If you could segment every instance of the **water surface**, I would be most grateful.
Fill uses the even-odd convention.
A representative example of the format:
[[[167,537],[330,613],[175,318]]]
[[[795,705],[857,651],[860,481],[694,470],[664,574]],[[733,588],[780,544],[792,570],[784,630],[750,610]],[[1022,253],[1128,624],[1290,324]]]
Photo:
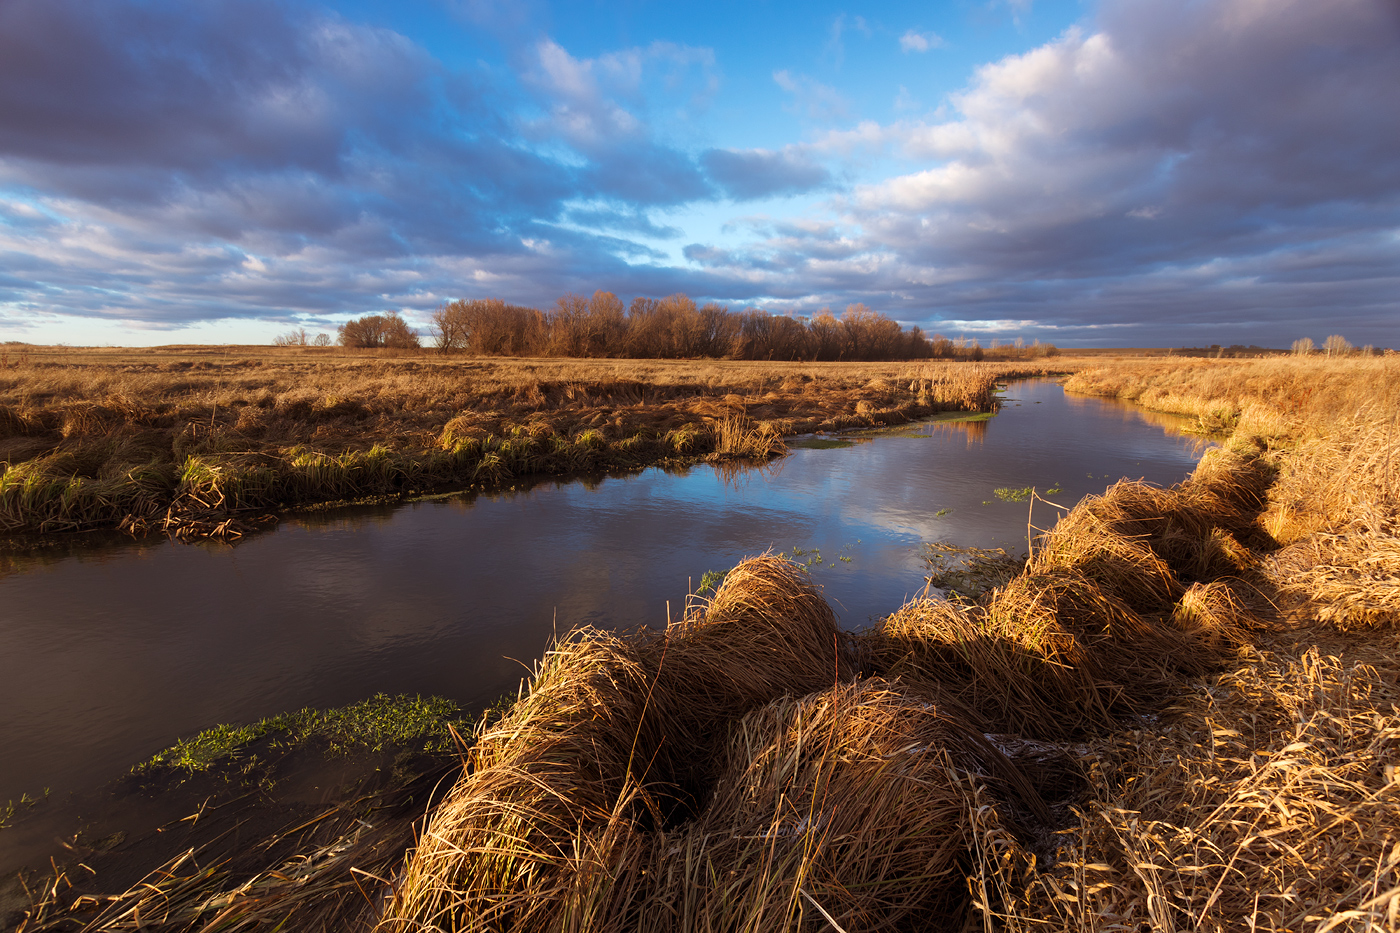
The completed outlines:
[[[846,627],[859,627],[896,609],[923,586],[922,542],[938,540],[1023,551],[1028,519],[1043,527],[1054,521],[1053,508],[1001,501],[993,490],[1033,486],[1066,506],[1124,476],[1168,485],[1188,475],[1200,453],[1197,441],[1174,434],[1169,420],[1115,402],[1068,396],[1051,380],[1012,384],[1003,412],[987,422],[924,424],[830,449],[800,449],[760,470],[720,472],[707,468],[535,485],[497,494],[301,515],[237,545],[136,542],[17,562],[0,580],[0,803],[49,788],[60,793],[100,784],[180,737],[221,722],[249,721],[290,709],[344,705],[377,692],[444,695],[471,708],[512,690],[554,634],[584,624],[614,628],[664,625],[704,573],[771,548],[806,560]]]

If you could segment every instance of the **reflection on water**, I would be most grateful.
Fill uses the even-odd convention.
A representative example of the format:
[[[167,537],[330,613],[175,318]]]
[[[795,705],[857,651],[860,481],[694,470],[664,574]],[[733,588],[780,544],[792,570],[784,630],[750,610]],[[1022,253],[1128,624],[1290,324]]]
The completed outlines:
[[[516,686],[553,634],[583,624],[611,627],[658,626],[681,610],[691,582],[759,551],[799,549],[846,625],[856,627],[893,610],[922,587],[921,543],[932,540],[1023,550],[1028,517],[1043,527],[1054,521],[1051,506],[999,501],[995,487],[1059,487],[1055,501],[1070,503],[1124,476],[1167,484],[1185,477],[1200,454],[1196,446],[1136,409],[1099,399],[1067,399],[1057,384],[1042,381],[1011,385],[1003,412],[991,421],[929,423],[858,437],[850,448],[798,450],[761,470],[695,468],[519,486],[515,491],[304,514],[237,546],[138,542],[72,551],[52,549],[15,563],[0,581],[0,682],[6,714],[0,729],[0,802],[51,787],[58,792],[99,783],[172,741],[218,722],[251,720],[288,709],[346,704],[376,692],[442,694],[467,705],[483,704]]]

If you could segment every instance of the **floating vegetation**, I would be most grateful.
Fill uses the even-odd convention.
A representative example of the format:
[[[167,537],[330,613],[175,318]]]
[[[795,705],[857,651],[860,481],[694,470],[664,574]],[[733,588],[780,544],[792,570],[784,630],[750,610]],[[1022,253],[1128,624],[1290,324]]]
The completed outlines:
[[[989,549],[955,545],[945,542],[935,542],[924,545],[924,559],[928,569],[925,581],[933,587],[974,601],[998,586],[1003,586],[1020,573],[1026,561],[1024,554],[1018,557],[1001,548]]]
[[[48,799],[50,795],[49,789],[45,788],[40,798],[30,797],[28,793],[23,793],[19,801],[9,800],[4,807],[0,807],[0,830],[8,828],[12,823],[17,815],[21,814],[33,808],[42,801]]]
[[[444,751],[452,749],[451,725],[465,726],[456,703],[437,697],[425,698],[379,694],[349,706],[326,710],[310,708],[274,716],[249,725],[217,725],[160,752],[132,769],[139,774],[175,768],[191,773],[206,770],[216,763],[240,756],[252,744],[264,739],[271,747],[291,747],[315,740],[333,754],[345,754],[357,749],[381,750],[388,745],[418,745],[422,751]]]
[[[1023,487],[1017,488],[1007,487],[995,488],[994,493],[1000,500],[1011,502],[1023,502],[1028,500],[1034,492],[1034,487]]]
[[[817,450],[849,448],[855,446],[858,441],[837,438],[821,437],[807,437],[794,439],[787,442],[788,446],[795,449],[813,449]]]

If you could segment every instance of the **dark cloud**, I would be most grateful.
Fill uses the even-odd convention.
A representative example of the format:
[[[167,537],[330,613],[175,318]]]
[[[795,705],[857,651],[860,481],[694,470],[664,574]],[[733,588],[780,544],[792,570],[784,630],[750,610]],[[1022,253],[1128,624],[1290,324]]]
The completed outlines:
[[[773,196],[798,194],[829,186],[832,178],[826,169],[803,155],[788,151],[744,150],[711,149],[701,155],[701,163],[708,174],[727,196],[735,200],[751,200]]]
[[[578,174],[583,196],[601,196],[635,204],[662,206],[675,205],[711,197],[713,192],[708,183],[689,156],[664,146],[641,144],[635,147],[613,150],[595,157],[594,165]]]
[[[1359,328],[1353,339],[1400,346],[1400,121],[1387,119],[1400,78],[1400,17],[1385,3],[1228,0],[1182,4],[1168,0],[1106,0],[1095,27],[1072,31],[1042,48],[984,67],[955,102],[961,118],[947,124],[861,128],[862,141],[877,137],[927,166],[838,199],[846,225],[794,234],[774,229],[729,256],[735,278],[775,269],[793,270],[762,281],[772,295],[799,290],[858,299],[932,325],[950,321],[988,336],[1007,326],[1121,342],[1183,342],[1188,332],[1249,334],[1253,343],[1280,343],[1344,317]]]
[[[400,36],[327,18],[297,21],[283,6],[258,0],[165,4],[41,2],[13,0],[0,8],[0,149],[8,156],[69,165],[135,165],[199,173],[244,168],[302,168],[334,174],[353,133],[375,138],[402,125],[404,114],[424,110],[423,82],[431,68],[420,52]]]
[[[1094,21],[1036,50],[983,67],[949,104],[947,123],[873,125],[782,149],[686,149],[683,121],[707,107],[720,75],[710,51],[662,42],[581,59],[540,33],[542,19],[499,16],[492,5],[462,0],[463,17],[507,44],[508,69],[473,66],[452,72],[404,37],[305,6],[265,0],[0,0],[0,316],[10,329],[54,313],[164,327],[220,318],[321,321],[388,307],[423,312],[464,293],[537,303],[603,286],[625,295],[675,293],[802,312],[857,301],[942,332],[1123,344],[1272,343],[1342,331],[1354,342],[1400,345],[1400,121],[1391,118],[1400,75],[1400,11],[1378,0],[1103,0]],[[687,205],[838,190],[822,159],[903,158],[904,174],[842,192],[801,219],[739,220],[723,244],[690,243],[675,266],[649,242],[683,235],[658,219]],[[781,71],[773,77],[810,120],[840,119],[847,105],[836,89]]]

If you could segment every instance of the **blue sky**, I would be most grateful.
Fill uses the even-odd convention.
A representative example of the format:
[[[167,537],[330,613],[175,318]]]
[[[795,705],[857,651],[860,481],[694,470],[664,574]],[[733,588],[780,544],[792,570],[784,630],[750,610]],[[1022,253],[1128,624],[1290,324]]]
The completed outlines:
[[[393,309],[423,327],[431,310],[454,297],[499,297],[546,308],[565,292],[691,297],[800,315],[859,302],[931,332],[982,339],[1040,339],[1066,346],[1283,345],[1339,332],[1357,344],[1400,346],[1400,8],[1393,0],[951,0],[947,3],[593,2],[170,0],[0,0],[0,340],[74,344],[267,341],[293,327],[327,332],[349,317]]]

